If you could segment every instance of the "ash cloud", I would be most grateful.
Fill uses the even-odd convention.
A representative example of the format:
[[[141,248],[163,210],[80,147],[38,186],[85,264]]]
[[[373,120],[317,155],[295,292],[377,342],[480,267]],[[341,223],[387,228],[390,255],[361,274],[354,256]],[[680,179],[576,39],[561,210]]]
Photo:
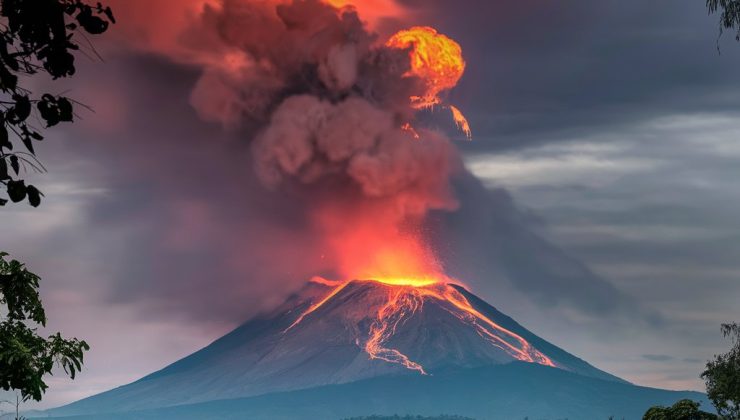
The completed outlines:
[[[403,77],[408,65],[403,52],[373,46],[375,39],[352,10],[342,14],[316,1],[298,1],[275,8],[273,3],[228,1],[210,7],[176,39],[179,47],[164,51],[129,51],[117,57],[109,67],[118,68],[119,102],[127,108],[123,132],[110,135],[94,147],[93,158],[104,163],[110,195],[91,204],[90,212],[95,228],[119,235],[129,246],[112,260],[114,275],[110,297],[118,302],[143,302],[153,310],[202,319],[237,321],[275,305],[314,275],[331,274],[336,265],[311,214],[336,196],[350,213],[357,203],[390,203],[392,223],[410,217],[418,220],[417,229],[428,232],[446,267],[466,282],[496,284],[508,279],[533,299],[554,306],[566,303],[594,316],[634,310],[634,302],[531,231],[529,222],[504,191],[487,191],[463,168],[454,146],[439,132],[419,128],[423,141],[410,141],[398,126],[414,116],[408,98],[424,87],[419,80]],[[86,81],[101,84],[101,91],[114,91],[106,79]],[[187,44],[198,33],[206,33],[201,43]],[[434,210],[434,218],[421,217]],[[213,60],[216,53],[226,60]]]

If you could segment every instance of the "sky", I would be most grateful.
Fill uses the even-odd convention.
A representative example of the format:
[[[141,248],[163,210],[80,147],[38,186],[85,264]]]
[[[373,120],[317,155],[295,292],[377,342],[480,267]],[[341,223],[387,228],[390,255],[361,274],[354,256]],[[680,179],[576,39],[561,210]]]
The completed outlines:
[[[730,346],[720,337],[719,324],[740,319],[740,222],[736,218],[740,195],[734,181],[740,162],[740,45],[729,35],[718,40],[717,16],[708,16],[703,4],[694,0],[548,2],[543,0],[481,1],[406,0],[396,5],[406,11],[405,21],[378,21],[381,34],[401,24],[429,24],[461,43],[467,63],[466,74],[448,98],[469,117],[474,139],[468,142],[446,126],[470,171],[481,181],[462,180],[457,191],[462,206],[457,214],[439,216],[451,231],[436,240],[462,257],[449,260],[449,268],[480,296],[536,334],[600,368],[637,384],[672,389],[703,389],[699,375],[706,360]],[[81,58],[78,76],[55,87],[96,110],[82,113],[74,125],[50,131],[38,151],[49,173],[29,176],[47,196],[38,210],[16,205],[2,210],[0,245],[42,277],[42,294],[50,321],[49,329],[85,339],[92,345],[82,373],[74,382],[56,375],[41,407],[56,406],[133,381],[199,349],[261,311],[276,305],[308,279],[285,263],[304,253],[314,256],[310,233],[296,234],[304,226],[283,197],[261,191],[238,138],[250,130],[214,122],[192,94],[202,79],[203,64],[190,54],[200,31],[155,2],[149,20],[142,20],[141,3],[119,4],[119,24],[94,45],[105,61]],[[187,36],[174,37],[156,27],[188,27]]]

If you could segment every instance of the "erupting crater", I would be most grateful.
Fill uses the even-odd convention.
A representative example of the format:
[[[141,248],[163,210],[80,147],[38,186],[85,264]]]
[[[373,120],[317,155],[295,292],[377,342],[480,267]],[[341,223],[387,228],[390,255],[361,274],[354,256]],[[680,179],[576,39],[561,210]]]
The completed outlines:
[[[483,343],[487,344],[493,354],[500,353],[516,360],[556,367],[554,362],[520,335],[500,325],[474,307],[462,292],[463,287],[447,281],[430,278],[380,277],[368,280],[353,280],[341,282],[335,282],[315,277],[312,282],[330,287],[330,291],[309,306],[283,333],[288,333],[299,326],[304,320],[330,304],[339,294],[351,286],[371,289],[373,297],[365,318],[358,320],[358,326],[367,328],[359,330],[355,341],[371,358],[399,365],[422,374],[428,373],[423,364],[419,359],[409,355],[401,347],[393,344],[396,337],[404,327],[413,328],[411,324],[415,317],[423,319],[424,305],[433,305],[434,310],[439,311],[445,325],[455,320],[467,326],[467,330],[475,333]]]

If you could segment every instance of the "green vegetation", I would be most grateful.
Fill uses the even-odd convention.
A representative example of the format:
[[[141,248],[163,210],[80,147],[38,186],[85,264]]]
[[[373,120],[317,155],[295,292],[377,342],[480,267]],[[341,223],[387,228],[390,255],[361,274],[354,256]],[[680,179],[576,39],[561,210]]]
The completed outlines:
[[[645,414],[642,420],[707,420],[711,419],[740,420],[740,324],[722,324],[721,330],[724,337],[732,339],[732,348],[726,353],[715,356],[713,360],[707,361],[706,370],[700,375],[706,381],[707,394],[717,411],[718,415],[699,410],[700,404],[690,400],[682,400],[670,407],[657,406],[650,408]]]
[[[725,30],[731,30],[736,31],[736,39],[740,42],[740,0],[707,0],[706,3],[710,13],[720,12],[720,30],[721,34]]]
[[[74,35],[80,31],[95,35],[103,33],[114,20],[111,10],[100,5],[92,6],[80,0],[0,0],[0,100],[0,185],[4,187],[7,199],[0,196],[0,206],[7,204],[9,200],[15,203],[27,200],[30,205],[37,207],[43,195],[35,186],[26,184],[21,174],[27,170],[43,171],[45,167],[36,159],[34,143],[45,139],[33,122],[42,123],[48,128],[63,122],[72,122],[74,118],[74,101],[66,97],[47,93],[35,97],[31,91],[23,87],[21,82],[28,76],[45,73],[54,80],[72,76],[76,73],[74,53],[80,51],[89,55],[96,54],[88,40],[82,45]],[[25,151],[16,144],[19,139]]]
[[[643,420],[713,420],[718,419],[716,415],[710,413],[704,412],[699,409],[701,403],[699,403],[686,399],[679,401],[670,407],[665,407],[659,406],[650,408],[644,415]]]
[[[706,370],[700,375],[706,382],[707,393],[718,413],[723,418],[733,420],[740,419],[740,324],[735,323],[722,325],[722,333],[726,338],[730,338],[732,342],[732,348],[725,354],[716,355],[713,360],[709,361],[706,366]]]
[[[96,54],[85,34],[97,35],[106,31],[115,20],[110,9],[97,3],[93,6],[81,0],[0,0],[0,194],[0,206],[26,201],[33,207],[39,206],[43,194],[34,185],[27,185],[22,175],[30,170],[43,171],[44,167],[36,157],[34,143],[44,139],[40,131],[63,122],[73,122],[75,102],[63,96],[45,93],[38,96],[22,85],[32,75],[45,74],[54,80],[75,75],[75,53],[81,52],[89,56]],[[47,387],[43,377],[51,373],[55,366],[60,366],[73,379],[82,366],[84,352],[90,348],[84,341],[63,338],[59,332],[45,338],[39,335],[37,326],[45,326],[47,319],[38,291],[40,278],[16,260],[7,260],[8,253],[0,252],[0,389],[18,391],[22,400],[40,400]],[[35,122],[45,127],[35,127]],[[81,36],[85,43],[78,43]],[[16,413],[20,404],[16,401]]]
[[[7,390],[18,390],[24,400],[32,398],[38,401],[48,386],[44,381],[44,375],[52,373],[52,369],[58,365],[73,379],[82,366],[84,351],[90,349],[86,342],[75,339],[64,339],[58,332],[45,339],[39,335],[36,328],[28,325],[45,325],[47,320],[38,292],[40,278],[26,269],[24,265],[15,260],[6,260],[7,253],[0,253],[0,319],[0,388]]]

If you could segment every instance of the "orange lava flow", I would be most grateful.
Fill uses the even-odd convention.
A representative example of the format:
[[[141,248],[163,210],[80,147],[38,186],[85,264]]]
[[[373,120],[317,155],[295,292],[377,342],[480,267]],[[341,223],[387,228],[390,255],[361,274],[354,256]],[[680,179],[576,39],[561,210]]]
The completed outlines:
[[[330,294],[317,303],[310,306],[308,310],[301,314],[298,319],[287,328],[283,331],[284,333],[288,331],[298,324],[308,315],[312,313],[327,302],[329,300],[347,286],[350,282],[345,282],[335,287]],[[326,284],[325,282],[321,284]]]
[[[413,138],[417,140],[420,139],[420,135],[418,133],[411,124],[407,122],[408,123],[404,123],[401,127],[402,130],[407,132],[411,134]]]
[[[453,119],[458,128],[464,133],[469,140],[472,139],[472,133],[468,122],[466,118],[458,108],[454,106],[450,105],[449,108],[453,116]]]
[[[386,42],[386,46],[399,49],[409,50],[410,69],[407,75],[420,78],[424,82],[425,92],[411,97],[412,105],[417,108],[429,108],[443,103],[439,93],[454,88],[464,73],[466,65],[462,55],[462,49],[460,45],[450,38],[437,32],[433,27],[419,26],[405,30],[399,31]],[[468,139],[472,138],[471,131],[467,120],[457,107],[451,105],[447,106],[452,113],[455,123]],[[411,126],[406,122],[404,127]]]
[[[438,300],[448,304],[450,313],[461,321],[474,327],[479,336],[495,347],[503,351],[517,360],[556,367],[551,359],[536,349],[523,337],[501,326],[474,308],[465,296],[449,283],[431,278],[418,278],[414,279],[381,277],[377,279],[346,281],[335,287],[327,296],[304,312],[286,331],[296,326],[307,316],[314,312],[351,283],[356,282],[373,282],[382,284],[386,287],[388,295],[387,301],[378,310],[370,327],[364,349],[372,359],[379,359],[391,363],[399,364],[410,370],[415,370],[423,374],[427,373],[422,365],[413,361],[397,349],[389,348],[387,344],[401,325],[422,308],[426,300]]]
[[[412,361],[405,355],[398,350],[384,347],[385,343],[395,334],[397,327],[423,306],[423,300],[417,295],[405,292],[406,286],[396,287],[389,291],[389,298],[387,302],[378,312],[377,317],[370,327],[369,338],[366,342],[364,348],[371,358],[383,360],[387,362],[400,364],[408,369],[418,371],[422,374],[427,374],[421,365]]]

